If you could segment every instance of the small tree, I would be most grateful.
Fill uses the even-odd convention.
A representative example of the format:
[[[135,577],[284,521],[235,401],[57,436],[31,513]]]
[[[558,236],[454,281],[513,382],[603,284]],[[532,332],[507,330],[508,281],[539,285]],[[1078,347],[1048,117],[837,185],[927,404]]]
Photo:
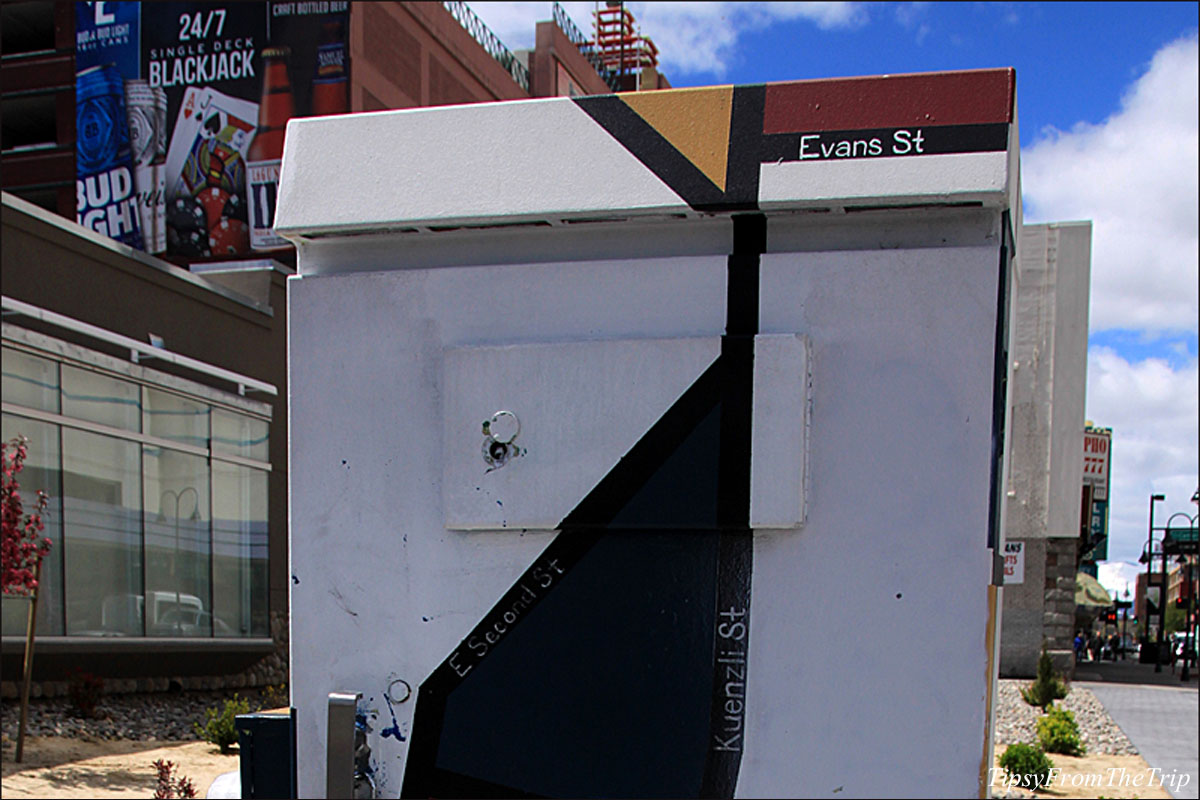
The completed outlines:
[[[36,594],[38,582],[37,572],[42,558],[51,546],[50,540],[40,535],[44,528],[42,517],[48,502],[46,493],[39,489],[35,510],[28,514],[24,513],[17,476],[23,469],[27,453],[28,440],[24,437],[17,437],[9,442],[0,442],[0,459],[3,463],[2,496],[2,559],[2,585],[4,593],[31,596]]]
[[[26,514],[21,498],[17,476],[23,469],[27,453],[28,439],[20,435],[9,442],[0,442],[0,461],[2,465],[2,480],[0,484],[0,509],[2,516],[0,535],[0,587],[5,594],[27,597],[31,603],[27,624],[23,682],[20,706],[19,729],[14,761],[21,762],[27,717],[36,616],[37,592],[42,558],[50,548],[51,542],[40,534],[45,529],[42,517],[48,502],[47,495],[39,489],[33,512]]]
[[[1034,682],[1027,687],[1021,689],[1021,695],[1028,704],[1039,707],[1044,710],[1056,700],[1065,698],[1069,690],[1054,669],[1052,660],[1044,644],[1037,666],[1037,676]]]

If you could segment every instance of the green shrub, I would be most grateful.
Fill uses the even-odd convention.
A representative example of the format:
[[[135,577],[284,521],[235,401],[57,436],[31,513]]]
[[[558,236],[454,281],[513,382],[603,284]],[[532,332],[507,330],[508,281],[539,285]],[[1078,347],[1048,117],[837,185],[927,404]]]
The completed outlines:
[[[1046,715],[1037,720],[1037,733],[1040,745],[1044,751],[1080,757],[1086,753],[1086,747],[1081,740],[1078,726],[1071,711],[1050,705]]]
[[[235,723],[236,715],[249,713],[249,701],[236,695],[231,699],[226,699],[223,708],[219,711],[215,708],[210,708],[205,711],[206,718],[203,727],[198,723],[194,723],[194,727],[198,735],[204,740],[217,745],[223,754],[228,754],[238,739]]]
[[[1006,772],[1006,785],[1013,788],[1038,789],[1048,786],[1053,766],[1052,762],[1039,747],[1023,743],[1017,743],[1009,746],[999,760],[1000,765]]]
[[[69,674],[69,697],[76,712],[79,716],[90,719],[97,717],[97,705],[104,690],[104,683],[103,679],[75,666]]]
[[[260,710],[269,710],[277,708],[289,706],[290,701],[289,698],[288,686],[286,682],[282,682],[277,685],[267,685],[260,696],[259,702],[260,706]]]
[[[1055,700],[1065,698],[1069,691],[1059,675],[1055,672],[1051,658],[1044,645],[1037,667],[1037,676],[1034,682],[1027,687],[1021,689],[1021,695],[1028,704],[1045,709],[1052,704]]]

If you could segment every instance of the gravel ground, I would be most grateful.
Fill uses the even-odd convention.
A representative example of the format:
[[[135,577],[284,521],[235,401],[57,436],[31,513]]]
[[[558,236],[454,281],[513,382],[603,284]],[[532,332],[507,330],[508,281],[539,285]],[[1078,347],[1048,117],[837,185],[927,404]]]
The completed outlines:
[[[60,698],[31,700],[28,733],[37,736],[62,736],[99,739],[128,739],[144,741],[184,741],[197,739],[192,724],[203,721],[205,709],[222,705],[225,698],[234,696],[232,691],[116,695],[102,697],[98,705],[102,719],[84,719],[75,715],[68,699]],[[1090,691],[1076,686],[1060,704],[1074,713],[1089,754],[1137,755],[1137,750]],[[1019,689],[1027,681],[1000,679],[995,740],[999,746],[1020,742],[1036,743],[1036,721],[1040,713],[1021,699]],[[18,703],[8,700],[0,706],[3,733],[12,740],[17,736]],[[240,696],[248,698],[252,711],[264,704],[279,705],[261,697],[257,690],[239,692]]]
[[[1072,687],[1066,698],[1056,703],[1062,707],[1073,712],[1080,729],[1081,738],[1089,754],[1138,755],[1138,751],[1089,690],[1081,687]],[[1020,742],[1037,743],[1036,722],[1041,710],[1026,704],[1020,695],[1020,687],[1027,685],[1032,681],[1001,679],[999,685],[995,739],[998,746]]]
[[[223,708],[225,698],[233,698],[235,691],[190,691],[147,694],[120,694],[101,697],[97,705],[97,718],[83,719],[76,714],[67,698],[31,699],[26,735],[39,736],[62,736],[91,740],[125,739],[143,741],[194,741],[199,738],[192,727],[194,722],[204,723],[206,708]],[[7,739],[15,741],[18,733],[19,703],[13,699],[0,705],[0,728]],[[258,690],[235,690],[239,697],[248,698],[251,711],[287,704],[265,696]]]

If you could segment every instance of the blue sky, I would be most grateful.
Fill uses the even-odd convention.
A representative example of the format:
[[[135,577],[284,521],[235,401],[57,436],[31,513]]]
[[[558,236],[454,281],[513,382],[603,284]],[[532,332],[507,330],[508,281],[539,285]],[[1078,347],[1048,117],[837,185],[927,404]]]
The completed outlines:
[[[1197,379],[1198,278],[1199,154],[1197,3],[882,3],[631,2],[626,4],[660,52],[660,69],[676,87],[1009,66],[1016,68],[1025,222],[1092,220],[1093,234],[1086,418],[1114,429],[1109,564],[1100,568],[1101,582],[1120,592],[1139,570],[1136,562],[1146,539],[1148,494],[1166,493],[1156,525],[1173,512],[1198,513],[1190,499],[1200,482],[1200,384]],[[551,19],[551,2],[470,4],[511,49],[532,47],[536,21]],[[593,2],[562,3],[581,30],[590,33]]]

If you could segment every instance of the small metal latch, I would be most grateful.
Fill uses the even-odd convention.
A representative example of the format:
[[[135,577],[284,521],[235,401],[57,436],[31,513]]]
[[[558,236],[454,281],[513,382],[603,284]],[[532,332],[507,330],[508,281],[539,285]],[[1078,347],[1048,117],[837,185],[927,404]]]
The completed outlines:
[[[481,448],[483,460],[489,465],[489,471],[503,467],[510,459],[523,455],[524,451],[514,442],[521,430],[520,422],[513,412],[506,410],[501,410],[492,415],[490,419],[482,422],[482,432],[485,437]]]

